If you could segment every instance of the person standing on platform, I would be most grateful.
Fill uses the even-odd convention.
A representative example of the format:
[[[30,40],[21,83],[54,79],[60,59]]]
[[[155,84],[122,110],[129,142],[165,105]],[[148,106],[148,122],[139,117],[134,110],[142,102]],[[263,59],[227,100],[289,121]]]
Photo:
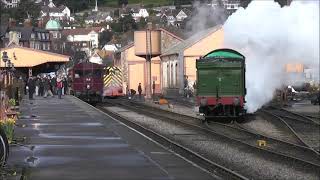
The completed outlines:
[[[63,95],[67,95],[68,93],[68,81],[66,77],[64,77],[63,80],[63,92],[64,90]]]
[[[155,87],[156,89],[155,81],[153,81],[152,86],[152,94],[154,98],[155,96]]]
[[[54,75],[51,79],[51,86],[53,95],[56,95],[57,93],[56,89],[57,81],[56,77]]]
[[[56,88],[57,86],[57,91],[59,99],[61,99],[63,86],[63,83],[60,77],[57,78],[57,83]]]
[[[41,76],[39,79],[39,96],[44,96],[44,80]]]
[[[138,87],[139,99],[141,99],[142,91],[141,83],[139,83]]]
[[[44,98],[45,98],[49,95],[53,97],[52,90],[51,92],[50,85],[50,80],[46,77],[45,76],[43,84],[44,86]]]
[[[33,95],[35,92],[35,79],[34,81],[33,77],[30,77],[28,81],[28,87],[29,99],[32,100],[33,99]]]
[[[40,80],[40,78],[38,76],[34,79],[35,83],[35,95],[38,96],[39,96]]]

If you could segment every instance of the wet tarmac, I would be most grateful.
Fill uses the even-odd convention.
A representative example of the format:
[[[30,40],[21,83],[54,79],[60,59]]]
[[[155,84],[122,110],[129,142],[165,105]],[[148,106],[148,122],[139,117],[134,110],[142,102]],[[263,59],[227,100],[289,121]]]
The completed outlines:
[[[52,98],[37,98],[31,102],[28,100],[24,100],[21,106],[21,119],[17,121],[19,125],[15,130],[15,134],[16,138],[25,139],[24,146],[12,146],[10,150],[10,155],[8,165],[20,169],[24,171],[17,174],[24,174],[27,179],[36,180],[71,180],[75,179],[79,180],[130,179],[135,179],[139,180],[148,179],[155,179],[159,180],[174,179],[192,180],[213,179],[211,175],[169,151],[151,141],[117,121],[105,115],[75,98],[71,96],[66,96],[62,99]],[[12,177],[12,179],[19,179],[19,177]]]

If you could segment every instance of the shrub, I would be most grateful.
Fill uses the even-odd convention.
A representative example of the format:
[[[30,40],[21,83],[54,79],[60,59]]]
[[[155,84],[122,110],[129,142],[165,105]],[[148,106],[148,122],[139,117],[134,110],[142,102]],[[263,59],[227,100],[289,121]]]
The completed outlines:
[[[11,100],[10,98],[8,102],[11,107],[13,107],[17,104],[16,103],[15,99],[12,98]]]
[[[2,128],[6,135],[9,143],[11,143],[13,139],[14,130],[15,120],[13,118],[9,118],[6,120],[0,120],[0,128]]]

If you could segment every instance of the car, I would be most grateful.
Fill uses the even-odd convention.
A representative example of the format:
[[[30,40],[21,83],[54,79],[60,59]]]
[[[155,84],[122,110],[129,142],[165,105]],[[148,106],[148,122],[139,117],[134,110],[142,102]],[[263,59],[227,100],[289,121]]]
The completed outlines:
[[[311,104],[315,105],[319,104],[320,100],[320,92],[319,92],[311,98]]]

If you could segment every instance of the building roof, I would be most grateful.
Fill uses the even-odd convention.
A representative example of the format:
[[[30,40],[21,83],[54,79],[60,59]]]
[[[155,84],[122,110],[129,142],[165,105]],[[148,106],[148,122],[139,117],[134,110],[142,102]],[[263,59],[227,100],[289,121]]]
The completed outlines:
[[[174,54],[178,54],[182,51],[188,48],[201,40],[205,38],[211,34],[222,28],[222,26],[221,25],[217,25],[219,26],[212,27],[195,34],[189,38],[184,41],[183,41],[162,54],[161,56],[165,56]]]
[[[104,28],[102,27],[92,27],[88,28],[79,28],[67,30],[63,30],[63,35],[67,35],[65,36],[72,35],[86,35],[93,31],[97,33],[98,33]]]
[[[68,62],[69,60],[69,56],[61,55],[62,54],[53,53],[45,51],[28,48],[15,45],[6,48],[0,49],[0,51],[1,55],[3,51],[6,51],[9,57],[9,58],[16,68],[17,67],[32,67],[40,65],[45,63],[54,62],[58,63],[59,62]],[[4,67],[4,63],[2,62],[1,61],[0,67]],[[15,56],[16,58],[13,57]]]
[[[34,27],[11,27],[6,29],[6,32],[15,31],[20,32],[21,34],[21,38],[18,39],[21,41],[26,41],[30,40],[31,36],[32,33],[35,32],[40,32],[49,33],[49,31],[45,29]]]
[[[116,54],[118,52],[122,52],[134,46],[134,42],[130,42],[130,43],[123,47],[117,51],[116,50]]]
[[[49,20],[46,25],[46,28],[44,29],[51,30],[58,30],[62,29],[62,26],[61,26],[59,21],[57,20]]]
[[[53,12],[62,13],[62,11],[67,7],[63,5],[60,5],[62,6],[56,7],[42,6],[41,9],[43,12],[48,13]]]

